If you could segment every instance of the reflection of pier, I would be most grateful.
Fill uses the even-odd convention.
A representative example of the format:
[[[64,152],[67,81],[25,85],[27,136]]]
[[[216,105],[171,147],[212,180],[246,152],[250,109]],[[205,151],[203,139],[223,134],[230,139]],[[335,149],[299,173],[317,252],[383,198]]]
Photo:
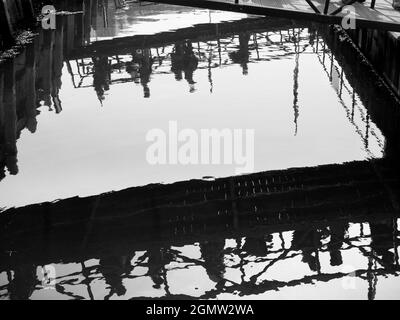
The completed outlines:
[[[246,19],[228,23],[202,25],[176,31],[168,35],[138,36],[112,41],[103,41],[98,45],[92,45],[78,50],[82,45],[84,36],[75,30],[82,30],[81,19],[77,14],[61,18],[56,30],[42,32],[35,40],[33,45],[27,47],[20,56],[4,65],[0,78],[0,111],[0,165],[1,169],[0,179],[5,176],[5,167],[11,175],[18,173],[16,141],[24,128],[34,133],[36,129],[36,116],[40,111],[40,107],[46,107],[58,113],[62,111],[62,103],[58,96],[61,85],[61,72],[64,64],[70,73],[75,87],[93,86],[99,99],[103,101],[105,92],[114,84],[125,82],[134,82],[143,87],[143,97],[151,97],[151,79],[165,73],[173,74],[176,80],[183,79],[188,82],[189,90],[195,90],[196,70],[207,69],[211,93],[214,88],[212,69],[232,64],[239,64],[246,75],[248,64],[273,59],[294,58],[293,87],[293,110],[296,132],[302,110],[298,100],[298,78],[301,67],[301,56],[307,54],[317,54],[332,84],[336,89],[347,116],[365,143],[365,149],[369,152],[371,146],[378,146],[381,150],[385,143],[386,155],[397,154],[400,143],[398,139],[398,100],[367,65],[359,64],[357,54],[341,42],[334,40],[337,36],[322,28],[314,29],[293,28],[292,22],[285,20]],[[384,143],[379,130],[385,135]],[[118,48],[122,50],[120,54],[113,48]],[[358,79],[369,79],[362,82]],[[382,84],[376,87],[377,82]]]
[[[399,237],[398,167],[391,162],[389,155],[398,156],[398,100],[383,83],[377,89],[376,82],[380,80],[367,64],[360,64],[355,53],[338,40],[330,28],[301,28],[286,20],[245,19],[241,21],[202,25],[178,30],[172,33],[132,37],[100,42],[81,48],[87,41],[87,27],[79,14],[61,18],[58,30],[44,32],[14,60],[3,64],[0,81],[0,179],[5,176],[4,167],[12,174],[18,173],[16,141],[24,128],[35,133],[39,110],[45,106],[56,113],[62,112],[62,104],[58,95],[61,85],[61,71],[65,65],[76,88],[92,86],[101,101],[110,85],[132,81],[142,86],[144,97],[151,95],[151,78],[163,73],[171,74],[171,81],[186,80],[192,90],[197,69],[207,69],[211,92],[214,88],[212,69],[233,64],[240,65],[245,76],[248,64],[273,59],[293,59],[293,108],[296,130],[302,108],[298,98],[298,78],[302,71],[301,58],[303,54],[315,54],[320,61],[342,104],[346,114],[365,143],[367,151],[371,142],[381,147],[385,144],[386,159],[270,172],[206,181],[181,182],[170,185],[152,185],[84,198],[74,198],[4,211],[0,216],[0,272],[6,272],[7,282],[0,284],[0,297],[29,298],[34,290],[40,290],[41,284],[36,276],[36,268],[47,264],[74,263],[70,273],[57,276],[56,292],[72,298],[95,297],[95,281],[105,280],[107,297],[127,294],[126,281],[146,278],[160,295],[168,298],[193,297],[193,293],[186,292],[179,295],[171,292],[168,273],[193,268],[201,268],[216,286],[195,296],[203,298],[216,298],[220,293],[245,295],[266,293],[273,290],[339,279],[351,275],[369,284],[365,297],[375,298],[378,277],[399,273],[398,241]],[[299,259],[308,272],[285,280],[268,276],[273,267],[290,263],[291,259]],[[357,251],[368,263],[350,270],[341,269],[346,263],[346,252]],[[178,250],[178,246],[191,246],[200,252],[197,258]],[[75,292],[74,284],[84,287],[87,292]],[[227,270],[238,274],[238,278],[229,278]],[[249,272],[250,266],[256,266],[257,273]],[[379,133],[378,127],[385,136],[385,143]]]
[[[320,260],[321,255],[330,254],[329,265],[339,267],[346,263],[342,255],[348,250],[356,250],[369,261],[368,267],[351,270],[352,275],[369,282],[368,298],[374,299],[377,276],[399,272],[398,244],[399,234],[397,219],[399,214],[398,195],[398,172],[381,160],[374,163],[365,162],[268,172],[211,181],[192,181],[135,188],[86,198],[72,198],[53,203],[45,203],[7,211],[2,214],[0,250],[2,254],[0,271],[9,271],[26,266],[26,270],[9,277],[10,284],[0,287],[0,292],[10,290],[17,296],[25,293],[12,288],[13,284],[25,277],[38,266],[54,263],[82,263],[71,275],[58,277],[60,294],[69,294],[62,288],[64,279],[79,275],[88,278],[84,281],[90,289],[93,273],[102,272],[112,289],[111,294],[123,295],[126,291],[121,284],[123,278],[150,277],[157,288],[167,287],[165,274],[169,271],[192,266],[204,268],[212,281],[216,282],[215,288],[202,294],[201,298],[215,298],[219,293],[258,294],[280,288],[321,281],[329,281],[347,276],[350,271],[339,269],[327,273],[326,260]],[[285,281],[265,277],[275,264],[283,264],[299,256],[311,271],[310,275]],[[188,256],[174,248],[199,243],[202,259]],[[241,282],[225,276],[226,268],[242,273]],[[129,274],[133,269],[149,268],[142,276]],[[85,268],[85,261],[99,259],[99,265]],[[247,275],[249,265],[259,265],[258,272]],[[225,239],[232,239],[237,244],[226,248]],[[117,272],[110,278],[104,273],[111,268]],[[144,252],[142,256],[132,263],[135,252]],[[32,291],[38,280],[31,277],[30,287]],[[349,232],[350,224],[358,226],[358,230]],[[174,298],[166,288],[165,297]],[[166,267],[172,261],[176,267]],[[288,240],[287,231],[292,235]]]

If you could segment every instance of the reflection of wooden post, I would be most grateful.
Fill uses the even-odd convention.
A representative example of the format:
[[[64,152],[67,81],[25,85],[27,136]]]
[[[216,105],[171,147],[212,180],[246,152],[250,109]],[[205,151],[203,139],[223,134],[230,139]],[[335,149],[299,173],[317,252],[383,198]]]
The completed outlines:
[[[25,71],[26,75],[25,74],[26,82],[26,98],[27,98],[25,107],[26,111],[27,121],[27,125],[28,130],[32,133],[36,131],[36,88],[35,84],[36,74],[36,53],[37,53],[35,49],[38,48],[34,44],[30,44],[26,50],[26,67]]]
[[[24,18],[24,20],[28,22],[29,23],[33,23],[35,19],[35,16],[33,7],[32,0],[19,0],[21,1],[21,5]]]
[[[239,217],[236,200],[235,186],[235,182],[233,177],[232,177],[229,182],[230,192],[230,197],[232,205],[233,222],[233,226],[236,230],[239,226]]]
[[[17,124],[16,101],[15,78],[15,73],[14,62],[6,62],[4,66],[5,81],[4,82],[4,115],[5,119],[4,134],[5,146],[7,155],[6,164],[10,173],[15,175],[18,171],[16,163],[16,152],[17,154],[16,141],[17,135],[16,128]]]
[[[396,266],[399,266],[399,262],[398,247],[398,239],[397,241],[398,230],[397,217],[393,218],[392,217],[393,225],[393,244],[395,259]]]
[[[42,99],[45,101],[45,105],[51,107],[52,103],[50,98],[52,73],[53,60],[54,34],[54,30],[44,30],[42,33],[42,43],[40,52],[40,56],[38,72],[39,80],[40,78],[41,89],[43,89],[43,95]]]
[[[3,98],[4,88],[4,74],[2,68],[0,68],[0,149],[3,142],[4,132],[5,119],[4,110]],[[1,151],[0,150],[0,160],[2,156]],[[1,175],[2,173],[0,170],[0,178],[1,180]],[[0,169],[1,171],[1,166]]]
[[[5,81],[4,82],[4,105],[5,127],[5,143],[11,146],[15,146],[16,138],[16,124],[17,120],[16,113],[16,101],[15,78],[15,73],[14,62],[6,62],[4,66]]]
[[[62,108],[61,104],[61,100],[59,98],[59,91],[61,87],[61,80],[63,64],[64,59],[63,50],[63,38],[64,30],[63,25],[54,32],[56,33],[53,56],[53,60],[52,67],[53,65],[52,76],[52,88],[51,94],[56,112],[57,113],[61,112]]]
[[[90,42],[91,21],[92,16],[91,12],[93,4],[92,5],[92,0],[84,0],[84,4],[83,9],[84,9],[83,18],[83,43],[84,45],[88,45]]]
[[[15,41],[13,36],[14,32],[11,19],[9,13],[7,0],[0,0],[0,28],[2,31],[2,40],[4,45],[7,46],[14,45]]]
[[[75,32],[74,47],[81,47],[84,43],[84,12],[83,13],[79,13],[74,15],[75,19]],[[76,3],[76,10],[79,11],[84,11],[84,10],[85,5],[83,1],[82,3],[78,2],[80,3]]]

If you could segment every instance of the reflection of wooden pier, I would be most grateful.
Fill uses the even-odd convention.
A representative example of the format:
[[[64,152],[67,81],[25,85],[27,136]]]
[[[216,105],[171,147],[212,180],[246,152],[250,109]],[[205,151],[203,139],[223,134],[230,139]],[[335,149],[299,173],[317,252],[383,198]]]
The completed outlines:
[[[345,5],[339,0],[289,0],[285,1],[275,0],[193,0],[189,1],[183,0],[161,0],[158,2],[205,8],[271,16],[276,16],[297,19],[302,19],[331,24],[341,24],[343,18],[347,13],[341,11]],[[395,31],[400,31],[400,12],[393,9],[391,0],[367,1],[361,4],[353,0],[349,3],[355,8],[355,15],[357,27],[377,28]]]
[[[179,29],[163,38],[164,34],[148,36],[135,36],[124,39],[109,40],[82,48],[85,36],[75,30],[84,30],[82,15],[71,15],[60,18],[57,30],[44,31],[15,59],[4,64],[0,77],[0,181],[5,175],[5,168],[12,174],[18,174],[16,142],[22,130],[26,128],[31,132],[35,132],[37,123],[36,118],[40,102],[57,113],[62,112],[62,103],[57,95],[62,85],[60,79],[63,66],[66,66],[76,87],[87,85],[95,87],[101,86],[103,80],[110,84],[122,81],[133,81],[133,77],[127,73],[125,78],[111,77],[116,71],[126,70],[126,62],[132,61],[131,53],[139,50],[150,54],[171,73],[172,63],[170,54],[175,44],[185,40],[193,43],[194,53],[199,60],[198,68],[218,68],[224,60],[228,64],[237,63],[231,58],[236,49],[236,44],[230,47],[221,47],[221,39],[228,37],[236,40],[243,30],[249,35],[247,47],[257,60],[270,59],[268,55],[257,53],[264,48],[276,52],[280,47],[285,46],[282,57],[293,56],[297,57],[302,47],[309,46],[310,39],[316,37],[312,49],[320,58],[330,80],[336,82],[338,95],[349,118],[368,149],[368,140],[373,141],[374,131],[369,122],[375,123],[385,137],[385,142],[377,138],[380,148],[385,150],[386,155],[399,154],[399,118],[398,101],[370,67],[359,67],[359,56],[349,42],[337,41],[338,35],[332,34],[332,28],[310,28],[310,34],[300,37],[299,29],[293,28],[290,20],[278,19],[274,22],[257,19],[215,24],[205,24],[198,26]],[[149,75],[156,77],[158,71],[153,68],[147,68],[147,73],[140,72],[142,85],[151,86]],[[104,61],[106,68],[95,69],[93,61],[99,57]],[[360,110],[354,100],[356,92],[367,110]],[[359,113],[362,121],[356,124],[353,120]],[[209,50],[209,43],[215,45],[215,51]],[[267,37],[277,35],[273,42]],[[332,54],[327,51],[334,51],[335,59]],[[349,95],[351,99],[341,99]],[[294,97],[297,92],[294,85]],[[126,57],[120,56],[126,52]],[[16,92],[15,96],[9,92]]]
[[[201,298],[215,298],[220,293],[261,294],[267,291],[321,281],[328,281],[346,276],[345,272],[323,273],[323,259],[319,260],[319,254],[330,254],[331,266],[343,265],[341,250],[359,250],[371,263],[354,271],[355,276],[368,282],[368,297],[373,299],[376,291],[376,278],[381,275],[394,274],[400,270],[398,253],[399,229],[397,224],[399,213],[399,171],[387,159],[381,160],[259,173],[251,175],[219,179],[212,181],[195,180],[167,185],[151,185],[83,198],[73,198],[8,210],[0,213],[0,270],[7,273],[8,283],[0,285],[0,299],[5,291],[14,298],[29,297],[30,286],[35,287],[38,279],[30,276],[38,265],[73,262],[75,270],[70,274],[57,276],[58,290],[68,283],[67,277],[83,278],[88,289],[88,297],[92,299],[91,286],[96,270],[101,270],[110,255],[114,261],[130,260],[134,251],[145,251],[148,259],[133,263],[132,267],[145,267],[149,269],[145,276],[167,283],[166,264],[159,257],[170,253],[183,270],[189,264],[204,268],[215,280],[225,268],[223,255],[234,255],[239,262],[232,267],[241,272],[258,257],[257,261],[268,264],[259,273],[240,283],[219,281],[217,288],[203,294]],[[58,112],[62,111],[58,93],[61,87],[61,71],[64,65],[68,66],[71,58],[90,58],[103,57],[107,63],[109,58],[122,52],[131,53],[137,49],[156,50],[158,46],[183,41],[217,41],[223,36],[234,35],[244,31],[253,34],[254,48],[267,40],[265,30],[291,29],[291,24],[283,21],[273,25],[261,20],[244,20],[240,22],[204,25],[180,30],[169,35],[158,35],[108,41],[75,51],[85,42],[87,35],[75,31],[87,29],[87,21],[78,14],[64,19],[57,30],[44,32],[14,60],[3,65],[0,75],[0,169],[4,162],[10,172],[16,169],[16,140],[24,127],[35,133],[39,101]],[[318,28],[313,48],[332,83],[337,85],[338,97],[352,96],[351,105],[343,105],[351,122],[357,112],[356,92],[368,110],[361,110],[361,118],[366,122],[366,129],[357,127],[364,139],[373,133],[368,125],[371,118],[386,136],[386,153],[399,147],[399,111],[395,99],[384,85],[374,89],[376,77],[371,70],[359,65],[356,55],[348,52],[346,45],[330,34],[332,28]],[[269,267],[291,258],[300,256],[312,271],[312,275],[286,280],[266,280],[262,278]],[[192,244],[200,242],[202,259],[193,258],[170,248]],[[361,223],[359,233],[351,238],[345,234],[349,223]],[[302,41],[293,43],[295,50],[286,54],[298,56]],[[235,238],[238,247],[225,248],[225,240]],[[286,232],[293,232],[293,238],[290,242],[282,236]],[[100,259],[98,265],[86,266],[86,261]],[[67,290],[60,290],[61,294],[77,298]],[[370,233],[365,235],[364,224],[369,224]],[[279,240],[272,241],[272,234],[279,235]],[[266,244],[274,243],[274,248],[266,249]],[[359,244],[367,239],[369,245]],[[175,297],[166,291],[166,297]]]
[[[215,276],[215,260],[224,255],[238,254],[240,264],[233,267],[241,270],[256,258],[258,263],[267,263],[259,272],[240,284],[223,282],[212,291],[204,294],[203,298],[213,298],[217,293],[238,291],[242,294],[254,294],[289,286],[295,286],[314,281],[328,281],[346,276],[343,272],[323,273],[319,254],[330,253],[332,266],[339,266],[343,263],[341,251],[352,249],[359,250],[363,256],[377,263],[355,270],[356,276],[369,281],[369,296],[373,298],[376,288],[371,280],[378,275],[392,274],[400,270],[397,252],[399,236],[397,221],[399,214],[398,195],[399,187],[398,172],[384,161],[365,162],[266,172],[243,176],[218,179],[214,181],[195,180],[167,185],[152,185],[84,198],[72,198],[53,203],[46,203],[10,210],[1,214],[0,253],[0,271],[17,270],[14,277],[19,282],[23,276],[28,277],[30,268],[47,264],[74,263],[78,266],[74,276],[88,274],[88,270],[96,271],[85,265],[85,261],[100,259],[100,264],[109,257],[130,261],[134,252],[145,252],[149,259],[133,265],[150,268],[148,275],[154,280],[164,264],[156,259],[163,252],[173,252],[177,263],[188,263],[205,268],[210,276]],[[312,271],[312,275],[284,281],[258,281],[272,265],[300,255]],[[203,259],[190,258],[172,248],[190,245],[200,243]],[[355,224],[360,223],[361,229],[358,235],[346,236],[349,223]],[[225,239],[236,239],[238,247],[225,249]],[[290,243],[285,243],[284,232],[294,232]],[[227,262],[222,259],[218,264],[222,273]],[[365,234],[364,223],[369,223],[371,233]],[[268,242],[274,243],[274,249],[266,247]],[[359,242],[370,243],[371,250]],[[62,282],[65,276],[61,275],[57,280]],[[273,238],[272,234],[279,235],[279,240]]]

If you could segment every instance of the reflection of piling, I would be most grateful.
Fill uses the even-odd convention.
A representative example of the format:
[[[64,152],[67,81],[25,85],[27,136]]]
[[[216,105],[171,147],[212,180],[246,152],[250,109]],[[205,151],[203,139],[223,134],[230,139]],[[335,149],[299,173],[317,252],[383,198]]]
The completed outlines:
[[[26,102],[25,106],[26,116],[26,126],[30,132],[34,133],[36,130],[36,117],[37,113],[36,106],[37,108],[36,87],[35,83],[36,77],[36,69],[37,63],[36,58],[37,42],[35,42],[26,48],[26,59],[25,78]]]
[[[5,177],[4,162],[4,149],[3,151],[4,145],[4,137],[5,113],[4,115],[5,110],[3,101],[4,85],[4,75],[2,71],[2,69],[0,69],[0,180],[1,180]]]
[[[382,73],[392,88],[400,96],[400,63],[398,58],[400,50],[400,39],[393,33],[376,29],[361,29],[359,28],[355,30],[347,30],[348,33],[357,44],[361,50],[371,61],[377,70]]]
[[[60,25],[55,32],[55,38],[53,50],[54,50],[53,54],[52,75],[51,94],[56,113],[62,112],[61,102],[59,98],[59,91],[61,88],[61,80],[63,64],[64,59],[63,48],[63,43],[64,39],[63,36],[64,32],[63,25]]]
[[[52,105],[50,97],[51,87],[52,72],[53,58],[54,36],[54,30],[45,30],[41,35],[41,41],[40,56],[38,68],[38,84],[43,90],[41,100],[44,100],[45,104],[50,107]]]
[[[13,38],[14,32],[13,27],[10,15],[8,9],[8,2],[5,0],[0,0],[0,22],[1,38],[2,44],[5,46],[9,46],[14,44],[14,36]]]
[[[34,10],[32,2],[32,0],[20,0],[22,11],[24,19],[27,23],[32,24],[35,22],[35,17]]]
[[[92,16],[93,0],[84,0],[83,5],[83,45],[87,45],[90,44],[90,34],[92,22]]]
[[[16,94],[15,81],[15,71],[14,62],[7,62],[4,66],[4,72],[6,81],[4,81],[4,92],[3,96],[4,112],[4,117],[5,121],[4,126],[4,130],[5,162],[8,169],[11,174],[16,174],[18,170],[16,164],[16,156],[17,150],[16,146],[17,130]]]

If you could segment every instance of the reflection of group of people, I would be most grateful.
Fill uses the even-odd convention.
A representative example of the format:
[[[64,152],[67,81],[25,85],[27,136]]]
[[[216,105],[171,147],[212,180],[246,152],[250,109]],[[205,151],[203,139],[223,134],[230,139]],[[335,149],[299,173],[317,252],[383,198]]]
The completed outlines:
[[[143,86],[144,96],[146,98],[150,97],[150,91],[148,84],[150,81],[150,76],[152,72],[152,65],[155,60],[151,57],[151,53],[149,49],[142,50],[137,50],[131,55],[133,60],[126,62],[126,70],[130,75],[134,82]],[[112,67],[107,56],[103,56],[101,57],[96,57],[92,58],[93,64],[93,85],[99,100],[102,101],[105,99],[105,93],[110,89],[111,79]]]
[[[171,69],[177,81],[186,80],[189,86],[189,92],[195,92],[194,72],[198,67],[199,58],[195,55],[191,41],[183,41],[174,44],[173,52],[171,54]],[[139,49],[131,54],[132,60],[125,63],[126,70],[130,75],[134,82],[142,85],[145,98],[150,98],[150,92],[149,84],[153,68],[154,58],[152,57],[150,49]],[[105,92],[109,90],[111,79],[112,68],[107,56],[97,57],[92,58],[93,62],[93,85],[100,101],[105,100]],[[242,67],[244,76],[248,73],[249,49],[250,32],[244,32],[239,34],[239,47],[237,51],[229,54],[232,61],[238,64]]]
[[[301,252],[303,262],[314,272],[320,272],[320,263],[318,255],[326,240],[330,237],[326,247],[330,255],[330,266],[339,266],[343,264],[342,251],[348,237],[347,224],[340,222],[332,223],[328,228],[298,230],[294,231],[290,250]],[[125,295],[127,290],[123,283],[123,279],[130,274],[133,269],[132,262],[133,254],[123,256],[108,256],[100,259],[97,270],[103,277],[109,291],[105,298],[107,299],[114,295],[121,296]],[[393,238],[394,223],[392,218],[381,221],[370,223],[371,253],[384,268],[391,269],[397,265],[393,249],[395,245]],[[176,252],[170,249],[157,246],[153,246],[148,248],[145,254],[137,260],[140,266],[147,266],[148,270],[147,274],[153,282],[153,288],[163,290],[168,293],[167,266],[177,258]],[[201,262],[210,280],[214,282],[217,290],[222,290],[226,284],[224,276],[226,267],[225,256],[225,239],[214,239],[200,242]],[[8,289],[11,299],[28,299],[38,283],[36,276],[36,266],[23,264],[13,270],[13,275],[8,271],[9,282]],[[265,257],[273,246],[273,238],[271,234],[262,237],[252,236],[245,238],[244,242],[238,240],[238,252],[241,258],[253,256],[260,258]]]
[[[188,82],[190,89],[190,93],[195,91],[193,76],[194,71],[197,69],[198,63],[198,59],[195,55],[193,51],[192,43],[188,41],[183,43],[177,43],[175,44],[173,53],[171,55],[171,70],[175,75],[175,79],[179,81],[182,80],[182,72],[184,75],[184,79]]]

